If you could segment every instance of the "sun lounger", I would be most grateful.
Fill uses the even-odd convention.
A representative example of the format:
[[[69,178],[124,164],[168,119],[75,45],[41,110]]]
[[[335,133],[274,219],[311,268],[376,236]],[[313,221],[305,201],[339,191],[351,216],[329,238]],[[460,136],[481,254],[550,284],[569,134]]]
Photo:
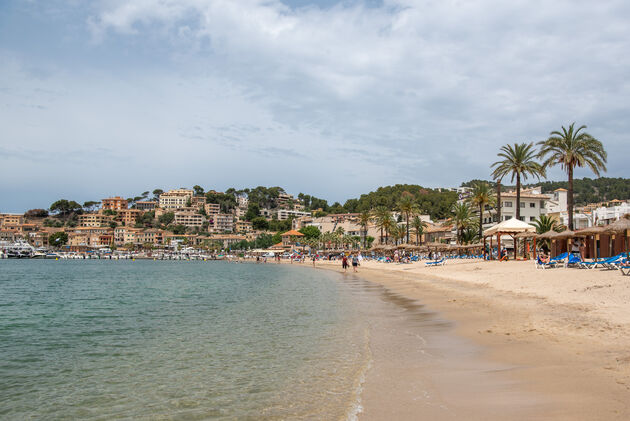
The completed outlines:
[[[608,260],[602,264],[603,267],[610,270],[615,270],[619,268],[619,266],[623,264],[625,259],[625,253],[624,253],[613,257]]]
[[[535,267],[538,269],[543,269],[555,267],[555,263],[548,262],[548,263],[541,261],[543,260],[539,257],[537,257],[537,259],[535,261]]]
[[[424,264],[427,266],[441,266],[445,264],[446,262],[444,258],[440,259],[442,260],[427,262]]]
[[[627,263],[619,266],[619,270],[621,271],[622,275],[630,275],[630,264]]]

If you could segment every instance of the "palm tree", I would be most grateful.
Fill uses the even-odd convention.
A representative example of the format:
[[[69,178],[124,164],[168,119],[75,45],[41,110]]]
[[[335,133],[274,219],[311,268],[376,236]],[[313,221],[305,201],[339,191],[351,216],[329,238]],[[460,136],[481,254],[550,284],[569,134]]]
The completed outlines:
[[[413,220],[411,225],[414,231],[416,238],[416,245],[420,244],[419,243],[419,240],[423,233],[424,233],[424,229],[429,225],[424,221],[423,222],[419,216],[415,216]]]
[[[493,195],[493,190],[487,182],[480,181],[473,183],[471,195],[469,199],[470,203],[474,206],[479,206],[479,217],[480,221],[479,228],[479,239],[483,238],[483,212],[486,205],[491,205],[495,203],[495,198]]]
[[[414,203],[412,196],[409,194],[405,194],[401,199],[398,204],[398,208],[400,212],[404,214],[406,223],[406,240],[409,244],[409,225],[411,216],[415,215],[420,211],[416,203]]]
[[[359,225],[361,226],[363,233],[363,239],[364,247],[368,247],[366,245],[366,239],[368,231],[368,226],[372,219],[372,215],[369,211],[365,211],[360,213],[358,218],[359,220]]]
[[[471,227],[474,223],[474,218],[472,212],[472,210],[468,204],[463,202],[461,203],[455,203],[452,209],[453,216],[451,219],[455,226],[457,231],[457,238],[458,244],[462,238],[462,233],[464,229]]]
[[[389,233],[393,231],[397,225],[396,221],[394,219],[390,213],[388,212],[387,214],[381,223],[383,225],[381,225],[385,232],[385,243],[388,244],[388,241]]]
[[[562,228],[556,219],[551,217],[547,215],[541,215],[531,223],[536,227],[536,234],[543,234],[549,231],[553,230],[557,232],[560,232]]]
[[[385,225],[388,225],[387,219],[391,219],[391,213],[385,206],[381,206],[376,208],[373,212],[377,227],[380,229],[380,238],[379,242],[382,243],[383,236],[383,232],[385,228]]]
[[[544,168],[553,166],[559,164],[563,170],[567,171],[568,179],[568,229],[573,231],[573,208],[574,204],[573,195],[573,175],[575,167],[589,167],[596,176],[600,177],[600,171],[606,171],[607,154],[601,142],[588,133],[581,131],[587,127],[583,125],[576,130],[574,129],[575,121],[566,129],[563,125],[560,131],[551,131],[549,139],[539,142],[541,149],[538,157],[544,159],[543,166]]]
[[[536,155],[534,148],[533,141],[529,144],[525,143],[503,146],[498,156],[503,159],[492,164],[492,167],[495,167],[492,175],[494,179],[500,179],[511,174],[512,183],[516,177],[516,218],[520,220],[520,200],[521,178],[525,180],[531,175],[538,179],[545,176],[545,168],[535,161]]]

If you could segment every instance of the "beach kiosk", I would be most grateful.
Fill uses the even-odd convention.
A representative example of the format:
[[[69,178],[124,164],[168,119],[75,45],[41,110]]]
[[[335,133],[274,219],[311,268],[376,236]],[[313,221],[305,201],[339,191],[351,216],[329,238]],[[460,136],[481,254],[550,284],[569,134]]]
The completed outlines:
[[[515,236],[518,234],[528,232],[535,233],[536,228],[533,226],[515,218],[511,218],[485,230],[483,233],[484,254],[485,250],[486,238],[490,237],[491,244],[492,246],[492,237],[496,235],[499,253],[501,249],[501,235],[509,235],[513,238],[514,244],[514,258],[516,259],[517,248],[516,244],[517,244]]]

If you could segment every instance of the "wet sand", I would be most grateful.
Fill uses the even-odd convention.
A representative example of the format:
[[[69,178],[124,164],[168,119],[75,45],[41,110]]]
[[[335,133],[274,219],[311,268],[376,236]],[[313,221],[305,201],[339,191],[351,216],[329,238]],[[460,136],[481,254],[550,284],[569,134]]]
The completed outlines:
[[[373,362],[363,386],[361,420],[444,420],[455,419],[478,420],[629,420],[630,413],[630,278],[613,271],[567,269],[535,270],[532,262],[463,262],[450,262],[445,267],[428,268],[422,263],[408,265],[365,262],[356,275],[348,271],[346,277],[360,277],[385,288],[389,298],[408,310],[407,316],[375,319],[370,340]],[[340,271],[338,262],[318,262],[317,267]]]

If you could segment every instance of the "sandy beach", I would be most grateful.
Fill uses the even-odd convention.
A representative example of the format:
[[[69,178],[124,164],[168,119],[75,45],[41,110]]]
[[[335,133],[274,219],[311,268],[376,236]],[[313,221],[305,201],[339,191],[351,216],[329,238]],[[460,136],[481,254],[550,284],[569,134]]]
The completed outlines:
[[[381,327],[372,340],[374,364],[367,374],[363,388],[361,420],[396,419],[481,419],[630,420],[630,279],[616,271],[562,268],[539,270],[531,261],[517,262],[450,261],[444,267],[426,267],[424,263],[404,264],[363,263],[355,275],[350,268],[345,276],[362,278],[381,286],[404,305],[419,307],[451,327],[455,343],[437,344],[431,341],[445,341],[444,337],[427,335],[423,349],[437,348],[438,356],[427,360],[418,345],[406,339],[410,330],[395,324]],[[318,262],[316,267],[340,271],[340,262]]]

